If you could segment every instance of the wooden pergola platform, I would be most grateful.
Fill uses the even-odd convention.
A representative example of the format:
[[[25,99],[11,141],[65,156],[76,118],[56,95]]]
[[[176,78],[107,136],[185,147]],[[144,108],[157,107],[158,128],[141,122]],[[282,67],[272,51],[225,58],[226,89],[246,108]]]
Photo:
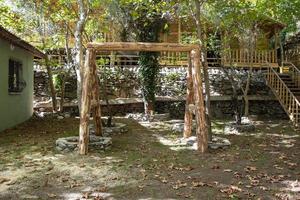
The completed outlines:
[[[79,154],[87,154],[88,150],[89,134],[89,124],[90,112],[92,111],[96,129],[96,135],[101,136],[102,134],[101,113],[99,87],[96,63],[96,55],[97,51],[139,51],[162,52],[188,52],[188,66],[187,70],[188,74],[187,81],[187,91],[185,115],[184,136],[187,137],[191,135],[192,129],[193,112],[189,108],[191,104],[193,104],[197,126],[196,131],[198,150],[203,153],[208,149],[208,133],[206,121],[204,102],[202,84],[201,69],[202,65],[200,61],[200,49],[198,45],[187,45],[171,43],[135,43],[120,42],[116,43],[89,43],[87,46],[85,63],[82,72],[82,92],[80,116],[79,141]]]

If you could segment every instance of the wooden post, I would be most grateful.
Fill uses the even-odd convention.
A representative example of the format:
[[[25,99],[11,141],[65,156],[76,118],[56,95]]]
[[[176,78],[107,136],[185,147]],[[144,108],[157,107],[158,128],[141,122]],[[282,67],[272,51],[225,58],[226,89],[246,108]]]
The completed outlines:
[[[93,68],[92,67],[93,63],[95,60],[95,53],[93,50],[89,49],[86,52],[86,56],[85,63],[83,68],[82,87],[81,107],[80,118],[79,139],[79,154],[83,155],[87,154],[88,150],[89,136],[89,129],[88,124],[89,126],[89,121],[91,101],[91,94],[90,96],[91,90],[91,86],[90,81],[92,73]]]
[[[92,62],[93,78],[93,83],[92,90],[93,100],[95,100],[95,103],[93,109],[93,117],[95,124],[95,135],[98,136],[102,136],[102,130],[101,113],[101,109],[99,93],[99,82],[97,73],[97,69],[95,61],[95,58]]]
[[[192,64],[191,60],[190,55],[188,55],[188,59],[187,76],[187,89],[186,104],[185,108],[184,127],[184,132],[183,134],[184,138],[187,138],[191,136],[192,132],[192,128],[193,112],[192,113],[189,107],[190,104],[193,104],[193,90],[192,71]]]
[[[193,50],[192,50],[190,54],[192,63],[192,72],[193,86],[194,94],[195,110],[196,124],[197,122],[196,134],[197,138],[198,150],[202,153],[206,152],[208,148],[208,133],[205,115],[205,110],[203,94],[202,80],[201,71],[200,69],[202,64],[201,65],[200,58],[200,49],[198,48]]]

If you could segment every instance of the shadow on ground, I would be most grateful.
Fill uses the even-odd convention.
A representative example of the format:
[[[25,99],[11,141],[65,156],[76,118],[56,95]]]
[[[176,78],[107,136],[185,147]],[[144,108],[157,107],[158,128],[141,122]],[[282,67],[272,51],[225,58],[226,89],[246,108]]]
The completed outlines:
[[[300,185],[297,181],[300,177],[299,165],[300,157],[300,145],[299,133],[293,130],[287,121],[256,121],[257,131],[251,134],[242,136],[229,135],[223,136],[229,139],[233,145],[227,150],[211,150],[203,155],[191,150],[175,151],[157,141],[157,135],[173,140],[180,138],[180,134],[172,132],[167,123],[161,122],[142,124],[130,119],[116,119],[119,121],[128,124],[130,132],[122,135],[114,136],[111,150],[104,152],[93,150],[86,156],[80,156],[76,153],[70,153],[62,154],[56,151],[54,146],[56,138],[68,136],[78,135],[78,120],[70,118],[61,120],[53,119],[33,119],[13,129],[7,130],[0,134],[0,199],[141,199],[279,199],[300,199]],[[221,135],[226,121],[214,121],[214,132]]]

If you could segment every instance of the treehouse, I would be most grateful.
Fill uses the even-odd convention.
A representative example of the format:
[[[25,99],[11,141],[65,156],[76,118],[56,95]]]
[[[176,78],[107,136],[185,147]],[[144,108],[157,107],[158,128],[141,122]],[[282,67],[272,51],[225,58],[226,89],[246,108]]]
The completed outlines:
[[[278,54],[277,50],[279,47],[279,39],[278,34],[285,26],[281,23],[268,18],[258,21],[256,35],[254,41],[255,45],[252,51],[250,51],[249,44],[249,40],[250,34],[245,30],[245,34],[235,37],[230,37],[231,39],[225,42],[222,39],[226,37],[224,31],[217,31],[212,29],[208,29],[208,52],[207,57],[209,66],[222,66],[226,67],[230,66],[239,67],[256,67],[260,68],[268,66],[278,67]],[[160,37],[162,42],[175,43],[188,43],[196,40],[196,26],[193,22],[193,20],[189,20],[177,19],[169,23],[168,30],[163,32]],[[163,54],[162,64],[169,65],[173,63],[176,65],[186,65],[187,60],[185,60],[186,56],[169,53],[167,54]],[[212,47],[210,43],[211,39],[209,38],[213,38],[215,47]]]
[[[254,41],[255,45],[250,52],[249,43],[249,39],[250,35],[249,30],[245,30],[245,34],[236,36],[225,42],[225,32],[216,28],[211,25],[206,25],[207,29],[208,52],[207,55],[208,65],[211,67],[227,67],[231,66],[236,67],[252,67],[257,68],[278,67],[279,50],[279,40],[278,33],[284,28],[283,24],[267,17],[265,17],[257,23],[256,33]],[[176,18],[170,19],[165,29],[160,34],[160,42],[171,43],[192,43],[197,40],[196,31],[196,26],[192,18],[186,19]],[[138,52],[123,52],[119,51],[112,54],[105,52],[100,52],[98,56],[99,57],[105,58],[107,66],[113,66],[130,67],[134,68],[138,67]],[[173,67],[186,66],[188,65],[188,56],[186,53],[174,52],[160,52],[160,62],[161,66]],[[123,41],[120,28],[111,22],[109,30],[101,33],[103,42],[114,42]],[[61,49],[49,52],[52,58],[56,59],[60,62],[64,60],[65,54],[64,49]],[[73,46],[73,41],[71,40],[71,46]],[[227,33],[228,36],[233,33]]]

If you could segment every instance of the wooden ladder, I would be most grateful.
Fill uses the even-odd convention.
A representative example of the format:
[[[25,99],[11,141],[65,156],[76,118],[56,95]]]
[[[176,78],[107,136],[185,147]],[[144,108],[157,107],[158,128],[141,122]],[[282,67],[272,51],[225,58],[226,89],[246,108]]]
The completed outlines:
[[[269,67],[266,76],[267,84],[270,88],[288,115],[290,119],[298,129],[300,126],[300,70],[291,63],[285,61],[283,69],[278,72],[278,68]]]

